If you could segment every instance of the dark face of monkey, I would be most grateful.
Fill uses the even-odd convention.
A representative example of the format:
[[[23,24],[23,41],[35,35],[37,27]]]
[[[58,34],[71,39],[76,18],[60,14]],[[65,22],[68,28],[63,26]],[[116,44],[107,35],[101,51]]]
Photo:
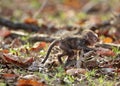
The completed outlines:
[[[83,34],[83,38],[88,41],[88,45],[92,45],[97,42],[99,41],[98,36],[98,35],[91,31],[85,31]]]

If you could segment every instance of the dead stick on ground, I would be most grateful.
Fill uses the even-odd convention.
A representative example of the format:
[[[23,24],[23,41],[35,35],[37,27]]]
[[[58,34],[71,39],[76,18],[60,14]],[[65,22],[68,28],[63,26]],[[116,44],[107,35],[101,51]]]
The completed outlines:
[[[97,47],[101,47],[106,48],[113,49],[114,47],[120,49],[120,44],[108,43],[104,43],[106,44],[98,44],[94,45]]]
[[[11,31],[11,34],[9,36],[13,38],[22,37],[28,37],[29,36],[28,41],[31,42],[43,41],[46,42],[51,42],[56,39],[58,38],[49,37],[48,35],[44,35],[44,37],[42,34],[38,34],[34,35],[35,34],[31,35],[26,34],[28,33],[19,33],[15,31]]]
[[[37,32],[41,29],[40,27],[35,25],[22,23],[16,23],[1,17],[0,18],[0,24],[1,26],[5,26],[11,29],[18,30],[18,29],[22,29],[26,31],[30,31]]]

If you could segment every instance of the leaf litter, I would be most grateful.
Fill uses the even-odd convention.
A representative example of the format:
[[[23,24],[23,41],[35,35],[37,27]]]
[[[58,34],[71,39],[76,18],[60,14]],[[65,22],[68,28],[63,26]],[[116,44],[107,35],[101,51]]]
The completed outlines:
[[[23,23],[20,22],[16,23],[9,19],[8,20],[2,17],[0,19],[0,57],[0,84],[3,84],[7,86],[23,86],[28,85],[33,86],[66,85],[71,86],[76,85],[89,86],[93,85],[94,86],[100,84],[100,86],[107,86],[111,84],[111,86],[116,85],[114,86],[119,86],[120,74],[120,45],[119,47],[120,39],[120,33],[119,28],[120,28],[119,24],[120,14],[119,8],[113,9],[113,6],[109,4],[110,2],[105,3],[101,1],[102,2],[96,2],[85,0],[84,4],[78,1],[80,0],[72,0],[72,4],[70,0],[64,0],[58,3],[54,0],[52,4],[45,5],[43,9],[43,15],[40,15],[44,18],[38,17],[43,21],[41,24],[40,20],[32,17],[34,10],[33,12],[32,8],[28,15],[31,15],[31,17],[25,17]],[[53,48],[49,57],[45,64],[41,63],[46,55],[48,47],[51,42],[59,38],[64,38],[62,34],[72,34],[81,36],[81,34],[86,30],[91,30],[98,35],[99,41],[92,45],[87,46],[94,50],[86,50],[82,49],[78,50],[73,50],[74,54],[70,54],[69,56],[64,56],[63,61],[62,66],[57,59],[58,56],[63,50],[59,48],[59,45],[57,45]],[[85,17],[81,19],[76,17],[78,15],[76,14],[83,15],[78,12],[79,9],[86,13]],[[46,13],[50,15],[50,19],[54,13],[53,18],[50,22],[48,15],[46,19]],[[102,19],[104,12],[106,12],[107,19]],[[12,12],[8,15],[15,17]],[[67,16],[64,12],[72,14]],[[63,12],[59,13],[58,9]],[[91,6],[88,10],[87,6]],[[11,8],[11,9],[16,11],[16,9]],[[24,2],[18,1],[22,4]],[[57,22],[54,18],[56,16]],[[73,20],[76,18],[77,22]],[[23,11],[25,13],[25,7]],[[110,13],[112,9],[113,13]],[[110,14],[113,17],[109,17]],[[72,25],[70,22],[72,19]],[[71,58],[68,61],[67,58]],[[102,82],[105,80],[107,82]],[[3,6],[2,12],[4,8]],[[9,10],[8,8],[5,9]],[[64,22],[68,21],[67,23]],[[61,24],[61,26],[58,25]]]

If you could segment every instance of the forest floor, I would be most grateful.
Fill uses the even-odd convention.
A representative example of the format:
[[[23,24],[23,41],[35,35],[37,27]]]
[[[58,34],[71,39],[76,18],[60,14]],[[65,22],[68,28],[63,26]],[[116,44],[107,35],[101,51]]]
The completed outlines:
[[[1,0],[0,3],[0,86],[120,86],[120,9],[119,0],[97,0],[99,1],[93,0],[28,0]],[[61,44],[56,44],[52,49],[50,53],[49,57],[43,65],[42,62],[46,55],[49,47],[52,42],[57,39],[63,39],[67,37],[71,37],[76,36],[83,37],[84,32],[89,30],[94,32],[97,36],[99,40],[94,43],[93,38],[89,36],[89,37],[84,40],[88,41],[91,40],[90,45],[86,45],[82,40],[80,44],[81,49],[75,49],[77,41],[71,41],[73,42],[67,41],[67,46],[64,42],[61,46],[66,46],[68,51],[72,47],[73,55],[69,53],[69,55],[62,57],[63,64],[60,64],[59,60],[57,59],[59,54],[65,50],[60,48]],[[92,50],[83,49],[87,47]],[[68,57],[69,61],[66,61]]]

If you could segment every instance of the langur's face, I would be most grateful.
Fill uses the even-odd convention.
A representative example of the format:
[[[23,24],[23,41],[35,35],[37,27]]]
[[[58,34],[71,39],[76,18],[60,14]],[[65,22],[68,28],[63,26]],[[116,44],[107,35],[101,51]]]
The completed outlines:
[[[84,38],[87,40],[88,40],[89,44],[92,45],[99,41],[98,35],[95,33],[91,31],[87,31],[89,32],[86,32],[86,34]]]

